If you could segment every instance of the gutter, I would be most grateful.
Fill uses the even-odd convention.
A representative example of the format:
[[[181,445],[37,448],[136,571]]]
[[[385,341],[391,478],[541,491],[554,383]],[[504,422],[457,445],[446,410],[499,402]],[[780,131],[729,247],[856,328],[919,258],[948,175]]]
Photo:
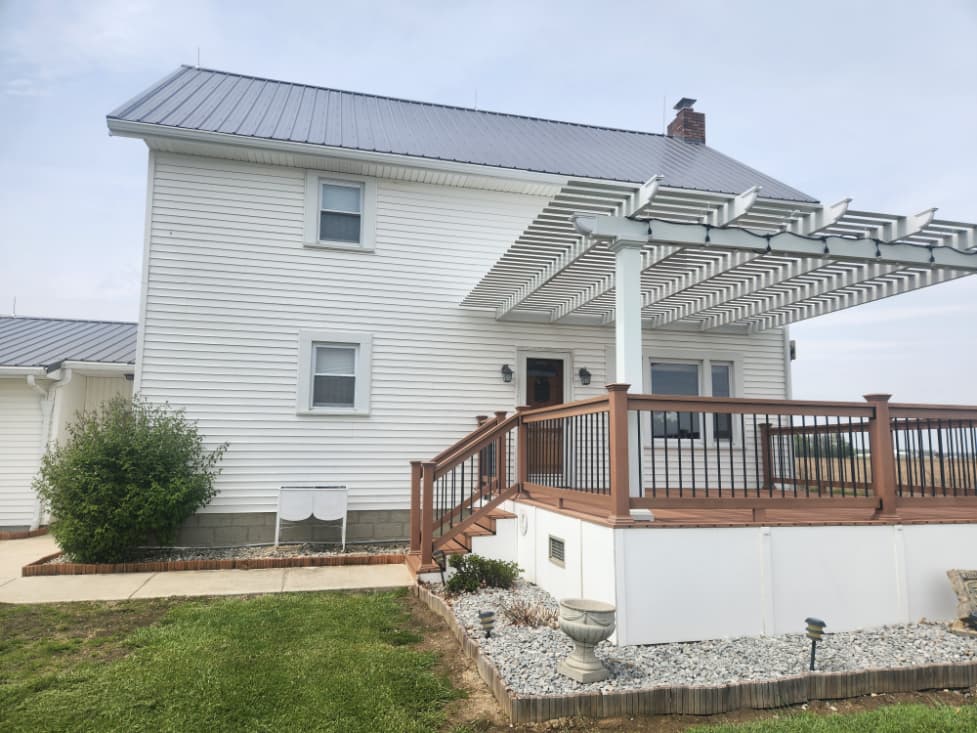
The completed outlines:
[[[54,410],[58,391],[72,381],[73,373],[71,369],[62,366],[60,378],[48,385],[46,389],[37,384],[35,373],[27,374],[26,379],[27,383],[40,397],[39,404],[42,420],[41,440],[39,448],[40,456],[45,454],[51,442],[51,436]],[[35,503],[31,521],[30,530],[35,530],[39,528],[43,508],[40,496],[35,496]]]
[[[31,375],[34,376],[44,376],[48,373],[44,367],[14,366],[0,366],[0,377],[18,377]]]
[[[59,365],[59,370],[83,370],[92,373],[123,374],[133,374],[136,368],[135,363],[97,362],[90,362],[66,360]]]

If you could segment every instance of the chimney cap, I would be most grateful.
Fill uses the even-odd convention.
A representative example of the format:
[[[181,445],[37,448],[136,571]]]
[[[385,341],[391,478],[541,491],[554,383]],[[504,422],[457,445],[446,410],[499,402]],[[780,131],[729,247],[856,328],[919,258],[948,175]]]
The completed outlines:
[[[697,100],[692,98],[683,97],[674,105],[673,109],[678,110],[686,109],[687,108],[691,109]]]

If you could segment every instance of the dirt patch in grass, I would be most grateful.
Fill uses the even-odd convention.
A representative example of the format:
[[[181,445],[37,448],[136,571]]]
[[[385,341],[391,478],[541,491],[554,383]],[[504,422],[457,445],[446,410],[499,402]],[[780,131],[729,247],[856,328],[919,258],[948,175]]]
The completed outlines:
[[[0,682],[31,672],[55,671],[78,662],[89,660],[109,660],[125,656],[129,648],[122,642],[133,630],[157,623],[180,599],[155,599],[151,601],[82,602],[35,605],[20,605],[0,604],[0,653],[4,660]]]
[[[434,653],[438,659],[436,671],[450,680],[454,686],[464,692],[464,697],[447,704],[445,731],[455,731],[512,730],[499,705],[479,675],[474,664],[463,652],[444,622],[413,595],[407,595],[404,601],[410,610],[410,627],[423,637],[415,648]]]

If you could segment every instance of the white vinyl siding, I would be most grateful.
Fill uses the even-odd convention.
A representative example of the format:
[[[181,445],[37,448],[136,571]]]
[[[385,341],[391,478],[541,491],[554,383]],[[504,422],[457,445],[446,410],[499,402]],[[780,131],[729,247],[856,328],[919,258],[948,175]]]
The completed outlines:
[[[140,367],[143,396],[185,407],[211,443],[230,442],[210,512],[273,512],[281,484],[320,481],[350,485],[350,509],[403,509],[409,505],[409,460],[427,460],[475,427],[475,416],[520,405],[520,374],[506,385],[499,374],[503,364],[518,365],[521,351],[571,352],[574,366],[586,366],[592,374],[592,384],[584,388],[575,373],[566,375],[571,399],[601,394],[613,377],[607,362],[613,351],[613,328],[498,322],[487,312],[461,309],[458,304],[546,203],[546,197],[377,178],[376,247],[373,253],[304,246],[306,170],[158,152],[153,183],[148,286],[144,322],[145,346]],[[296,414],[302,332],[358,332],[372,335],[370,417]],[[646,332],[645,349],[717,350],[742,354],[742,396],[785,397],[783,332],[775,330],[755,335],[720,336],[673,332]]]
[[[24,377],[0,379],[0,474],[0,528],[28,528],[34,516],[35,498],[32,483],[39,466],[41,452],[42,430],[42,419],[39,396],[26,383]]]
[[[32,483],[40,466],[44,437],[40,395],[28,386],[24,377],[0,378],[0,479],[0,527],[28,527],[33,520],[35,507],[35,494]],[[94,410],[105,400],[116,394],[131,395],[132,383],[121,377],[98,377],[75,374],[70,383],[54,392],[54,403],[45,403],[52,425],[50,438],[61,441],[67,437],[67,426],[80,410]],[[39,379],[40,384],[45,385],[45,380]]]

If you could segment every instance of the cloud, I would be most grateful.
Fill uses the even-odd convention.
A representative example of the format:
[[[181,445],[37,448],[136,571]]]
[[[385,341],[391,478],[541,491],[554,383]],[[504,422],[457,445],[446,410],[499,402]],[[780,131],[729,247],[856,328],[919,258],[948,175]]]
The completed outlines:
[[[48,92],[38,84],[35,80],[23,78],[19,78],[3,82],[2,86],[3,94],[11,96],[22,96],[26,97],[47,96]]]
[[[16,73],[17,78],[3,85],[8,94],[27,89],[31,95],[44,94],[46,88],[63,79],[94,72],[129,72],[145,68],[157,69],[165,58],[174,66],[174,51],[185,54],[193,40],[187,40],[187,47],[174,48],[174,39],[187,39],[212,27],[209,4],[202,2],[192,6],[158,0],[67,0],[59,3],[45,2],[25,3],[7,11],[0,33],[0,47],[4,48],[3,73]],[[194,29],[188,38],[187,27]]]

